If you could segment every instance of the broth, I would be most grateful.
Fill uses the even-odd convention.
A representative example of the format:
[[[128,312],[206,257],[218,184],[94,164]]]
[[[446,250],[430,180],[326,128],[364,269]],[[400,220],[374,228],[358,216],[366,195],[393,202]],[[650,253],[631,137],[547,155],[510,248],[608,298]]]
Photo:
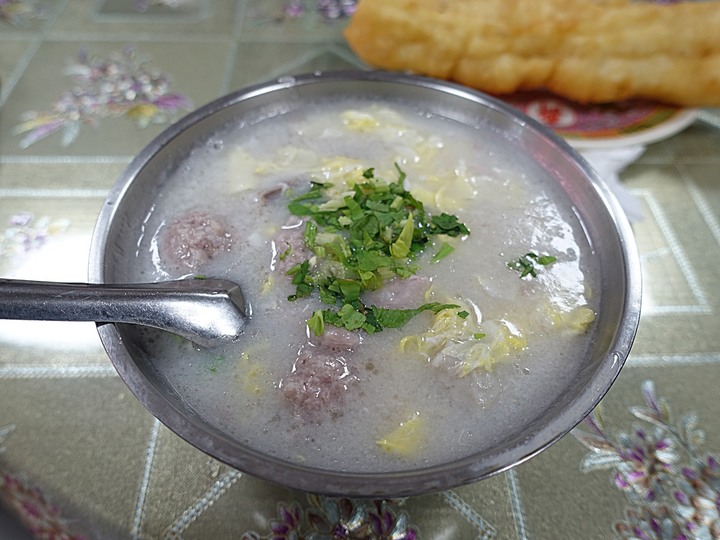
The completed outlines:
[[[147,329],[142,331],[156,366],[198,414],[247,445],[282,459],[315,467],[353,472],[406,470],[450,461],[487,449],[511,433],[518,432],[561,393],[582,364],[595,331],[591,320],[598,304],[594,257],[568,197],[547,173],[489,129],[477,129],[395,103],[387,106],[361,101],[337,101],[267,119],[250,128],[220,133],[189,155],[161,192],[139,238],[135,280],[141,282],[200,276],[225,277],[239,283],[253,311],[243,338],[221,349],[203,350],[171,334]],[[371,167],[376,178],[395,183],[401,170],[407,175],[404,184],[431,215],[454,214],[471,232],[454,237],[434,236],[413,262],[419,268],[413,278],[389,280],[386,288],[363,295],[367,303],[395,309],[414,308],[429,302],[457,304],[458,308],[420,313],[403,326],[369,334],[361,330],[341,332],[326,324],[326,335],[336,341],[324,345],[306,324],[316,310],[326,308],[316,294],[289,302],[296,289],[286,271],[308,255],[301,243],[304,220],[289,214],[288,202],[310,189],[311,182],[334,184],[332,190],[348,190]],[[537,274],[523,277],[511,263],[521,260]],[[556,257],[553,263],[540,265],[534,255]],[[455,250],[435,261],[445,243]]]

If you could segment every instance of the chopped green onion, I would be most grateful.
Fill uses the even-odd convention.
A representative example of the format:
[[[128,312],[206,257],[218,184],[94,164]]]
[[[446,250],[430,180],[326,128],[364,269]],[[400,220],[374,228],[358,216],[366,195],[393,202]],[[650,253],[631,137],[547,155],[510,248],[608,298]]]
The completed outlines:
[[[523,278],[527,276],[537,277],[537,265],[543,266],[547,266],[553,263],[557,260],[556,257],[548,255],[540,256],[533,252],[529,252],[515,260],[509,261],[506,265],[512,269],[520,272],[520,277]]]
[[[385,310],[364,305],[360,299],[363,292],[380,288],[386,280],[393,277],[406,278],[414,274],[419,267],[411,262],[423,251],[433,235],[455,236],[469,234],[469,230],[456,217],[445,213],[435,216],[428,215],[422,203],[403,187],[406,175],[397,164],[398,180],[388,183],[375,177],[375,171],[372,167],[362,172],[362,180],[335,197],[330,197],[328,189],[332,184],[312,183],[309,191],[290,200],[288,207],[292,214],[308,218],[305,226],[304,243],[314,253],[311,258],[295,266],[288,271],[297,290],[287,298],[292,301],[308,296],[316,289],[322,302],[341,308],[316,311],[308,322],[313,332],[322,332],[326,324],[352,329],[361,328],[369,333],[400,326],[419,313],[430,309],[435,304],[426,304],[415,310]],[[455,248],[444,242],[431,260],[435,262],[451,254]]]

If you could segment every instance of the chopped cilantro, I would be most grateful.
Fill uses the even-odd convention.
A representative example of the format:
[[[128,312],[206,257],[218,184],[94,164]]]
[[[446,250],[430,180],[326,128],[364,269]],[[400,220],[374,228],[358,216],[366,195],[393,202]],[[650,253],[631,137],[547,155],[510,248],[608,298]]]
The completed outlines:
[[[445,309],[460,307],[455,304],[441,304],[437,302],[424,304],[415,309],[386,309],[373,306],[371,309],[376,320],[382,328],[397,328],[402,326],[415,316],[424,311],[429,311],[436,313]]]
[[[398,328],[404,325],[411,319],[424,311],[429,311],[436,313],[444,309],[450,309],[460,307],[455,304],[427,303],[415,309],[392,309],[380,308],[374,305],[369,307],[361,306],[361,311],[356,307],[350,304],[344,304],[340,310],[329,309],[316,311],[308,322],[309,328],[319,336],[324,330],[324,322],[350,330],[361,328],[370,334],[381,331],[387,328]],[[320,334],[316,333],[320,329]]]
[[[324,323],[323,310],[316,310],[307,322],[308,328],[317,336],[323,335],[325,325]]]
[[[355,330],[361,328],[366,321],[366,316],[350,304],[344,304],[342,308],[338,312],[343,326],[348,330]]]
[[[445,234],[452,237],[455,237],[462,234],[469,234],[469,231],[465,225],[459,222],[456,216],[443,213],[438,216],[432,216],[431,221],[431,229],[433,234]]]
[[[376,177],[373,167],[364,171],[361,178],[352,188],[333,198],[328,191],[331,185],[313,182],[308,192],[293,198],[288,205],[291,214],[308,218],[304,234],[305,245],[314,253],[311,258],[296,265],[288,271],[297,290],[287,299],[292,301],[309,296],[317,289],[321,301],[336,308],[316,311],[307,323],[316,335],[323,333],[326,323],[352,330],[360,328],[370,333],[401,326],[422,311],[444,309],[450,305],[442,304],[425,304],[416,309],[391,310],[365,305],[361,300],[362,292],[379,289],[391,277],[408,278],[419,269],[412,261],[421,253],[434,235],[456,236],[469,234],[469,229],[454,216],[448,214],[428,215],[422,203],[403,187],[406,175],[396,163],[399,178],[390,184]],[[444,242],[432,260],[436,262],[452,253],[453,247]]]
[[[538,264],[545,266],[553,263],[556,261],[556,257],[547,255],[545,256],[541,256],[537,258],[537,260]]]
[[[292,248],[288,243],[288,247],[278,255],[280,261],[284,261],[291,252]]]
[[[413,215],[411,211],[400,233],[397,240],[390,245],[390,252],[393,257],[397,259],[402,259],[408,256],[410,252],[413,239],[414,225]]]
[[[455,251],[455,248],[446,242],[443,242],[438,251],[438,252],[433,255],[432,261],[436,263],[443,259]]]
[[[312,287],[309,276],[309,260],[294,265],[287,273],[292,277],[292,284],[296,286],[296,290],[295,294],[288,297],[288,300],[294,301],[298,298],[309,296],[312,291]]]
[[[533,252],[529,252],[515,260],[510,261],[506,264],[510,268],[520,272],[520,277],[523,278],[529,275],[532,277],[537,277],[537,265],[544,266],[548,266],[556,261],[556,257],[548,255],[540,256]]]

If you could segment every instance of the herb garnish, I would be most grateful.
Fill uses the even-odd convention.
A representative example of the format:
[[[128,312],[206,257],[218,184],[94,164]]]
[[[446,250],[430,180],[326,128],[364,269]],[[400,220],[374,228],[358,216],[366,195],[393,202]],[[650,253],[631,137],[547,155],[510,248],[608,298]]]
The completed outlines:
[[[548,255],[540,256],[533,252],[529,252],[515,260],[509,261],[506,265],[510,268],[520,272],[520,277],[522,278],[528,275],[533,277],[537,277],[537,265],[548,266],[556,261],[556,257]]]
[[[390,184],[376,177],[373,168],[365,170],[360,181],[339,195],[331,195],[332,184],[313,182],[309,191],[292,199],[287,206],[292,214],[307,218],[304,235],[304,243],[313,253],[312,257],[292,267],[288,272],[297,290],[287,299],[292,301],[308,296],[317,290],[321,301],[335,307],[316,311],[308,321],[309,329],[317,335],[323,334],[326,323],[350,330],[362,329],[369,333],[400,327],[422,311],[438,311],[459,306],[452,304],[426,303],[415,309],[386,309],[365,305],[360,298],[363,292],[380,288],[385,281],[393,277],[406,278],[416,273],[418,267],[412,262],[435,234],[453,237],[470,234],[468,228],[455,216],[447,214],[429,215],[422,205],[403,185],[406,175],[396,163],[399,178]],[[453,248],[444,242],[433,258],[435,262],[452,253]]]
[[[438,252],[433,255],[432,260],[434,263],[438,262],[449,255],[454,252],[455,248],[446,242],[443,242]]]

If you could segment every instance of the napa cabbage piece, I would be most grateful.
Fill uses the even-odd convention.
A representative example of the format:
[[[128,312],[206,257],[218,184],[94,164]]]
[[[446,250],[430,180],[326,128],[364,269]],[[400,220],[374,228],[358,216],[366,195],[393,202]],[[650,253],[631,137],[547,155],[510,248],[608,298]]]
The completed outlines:
[[[546,313],[547,313],[549,322],[554,328],[576,334],[584,334],[595,320],[595,314],[593,310],[586,305],[581,305],[569,310],[563,310],[553,306],[548,306]]]
[[[243,352],[238,363],[239,371],[237,375],[239,383],[245,394],[250,395],[254,394],[256,395],[261,393],[263,389],[262,386],[264,372],[262,363],[252,360],[249,352]]]
[[[343,126],[347,130],[357,132],[380,141],[395,153],[394,161],[402,165],[419,164],[429,164],[437,155],[438,151],[444,147],[443,139],[436,135],[425,136],[409,125],[397,112],[385,107],[375,105],[362,109],[352,109],[345,111],[340,115]]]
[[[422,446],[423,442],[427,435],[424,420],[418,412],[415,412],[409,419],[402,422],[394,429],[382,438],[376,441],[377,445],[386,452],[406,457],[414,455],[418,448]]]
[[[478,191],[471,184],[469,179],[458,175],[453,172],[437,175],[427,175],[424,179],[422,186],[412,186],[412,191],[416,198],[426,205],[436,208],[442,212],[455,212],[466,207],[468,201],[473,199],[478,195]]]
[[[525,310],[513,318],[520,324],[527,328],[531,327],[540,329],[546,332],[561,334],[568,336],[574,335],[579,336],[588,332],[596,318],[595,312],[587,304],[587,297],[580,296],[572,300],[566,298],[565,301],[552,301],[547,298],[539,299],[535,302],[528,304]]]
[[[331,183],[335,187],[344,191],[350,190],[362,177],[363,171],[367,169],[367,165],[360,161],[355,159],[343,156],[337,156],[330,158],[323,158],[310,172],[310,178],[313,182],[320,183]]]
[[[264,296],[271,292],[275,285],[275,280],[273,274],[268,274],[263,281],[261,288],[260,294]]]
[[[444,365],[459,377],[464,377],[477,370],[492,371],[497,364],[510,358],[512,353],[524,349],[528,342],[518,327],[506,320],[480,322],[479,317],[470,315],[470,311],[465,311],[469,315],[464,318],[457,316],[457,310],[446,310],[435,313],[432,325],[426,333],[403,337],[399,345],[404,352],[414,352],[421,355],[434,365]]]
[[[303,170],[317,166],[320,157],[313,151],[291,145],[279,148],[276,152],[271,161],[259,161],[255,169],[255,174],[266,175],[281,172]]]
[[[378,118],[370,112],[357,110],[349,110],[341,113],[341,119],[345,127],[349,130],[363,132],[371,131],[381,126]]]
[[[390,108],[373,105],[362,109],[349,109],[340,113],[340,119],[346,129],[373,135],[389,142],[395,142],[404,138],[414,145],[426,139],[414,129],[410,127],[400,114]]]
[[[585,304],[575,306],[564,309],[549,302],[539,304],[537,311],[528,305],[525,315],[521,314],[505,319],[480,321],[479,315],[462,318],[457,316],[458,309],[440,311],[435,314],[431,327],[422,334],[404,337],[399,344],[403,352],[420,354],[433,365],[445,367],[459,377],[464,377],[476,371],[492,372],[497,364],[511,359],[515,353],[527,348],[527,329],[532,327],[532,316],[528,318],[527,313],[533,312],[541,317],[533,326],[544,327],[553,332],[577,335],[581,335],[587,332],[594,321],[596,316],[593,310]]]
[[[510,176],[512,172],[495,171],[490,175],[480,175],[474,174],[469,170],[465,161],[460,158],[452,170],[446,170],[422,175],[422,182],[417,185],[411,184],[409,188],[423,204],[436,208],[442,212],[455,213],[473,208],[472,201],[481,197],[485,200],[491,200],[495,197],[504,199],[508,201],[516,201],[518,205],[524,204],[527,199],[527,193],[521,182],[500,182],[497,177]]]
[[[230,155],[228,169],[228,180],[230,191],[242,191],[256,189],[260,183],[261,177],[256,174],[258,166],[260,162],[246,151],[242,149],[236,149]]]
[[[229,158],[228,177],[231,191],[243,191],[257,189],[265,179],[274,176],[285,176],[289,174],[294,174],[298,171],[314,169],[320,165],[320,158],[315,152],[295,146],[290,145],[280,148],[274,152],[271,159],[259,159],[242,147],[232,151]]]
[[[502,320],[500,321],[485,321],[481,327],[481,331],[473,334],[472,339],[466,339],[462,341],[454,341],[447,343],[441,352],[446,362],[450,359],[454,360],[453,371],[460,377],[464,377],[477,370],[492,371],[497,364],[511,358],[513,352],[522,350],[528,345],[525,337],[518,328],[508,321]]]

